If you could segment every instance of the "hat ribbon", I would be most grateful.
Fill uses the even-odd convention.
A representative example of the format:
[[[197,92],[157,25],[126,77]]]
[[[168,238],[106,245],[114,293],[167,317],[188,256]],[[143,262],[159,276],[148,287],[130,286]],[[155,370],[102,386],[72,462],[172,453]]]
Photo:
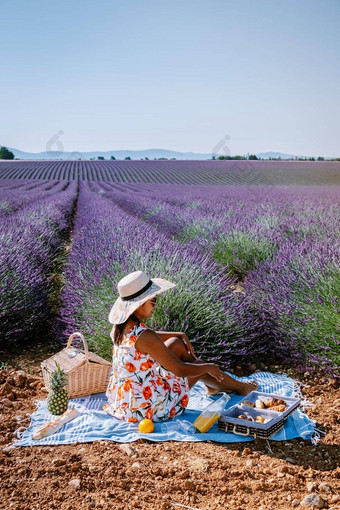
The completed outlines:
[[[129,296],[121,297],[121,300],[125,301],[133,299],[144,293],[147,289],[151,287],[152,283],[153,283],[152,280],[148,280],[150,281],[141,289],[135,293]]]

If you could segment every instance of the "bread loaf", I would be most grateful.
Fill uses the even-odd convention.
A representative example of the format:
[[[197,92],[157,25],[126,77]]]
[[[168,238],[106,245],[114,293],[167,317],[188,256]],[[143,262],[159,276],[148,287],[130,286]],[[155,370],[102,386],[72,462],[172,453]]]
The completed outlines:
[[[34,440],[38,440],[44,437],[52,435],[58,431],[65,424],[71,421],[81,414],[75,409],[68,409],[66,412],[54,420],[47,423],[39,428],[34,432],[32,436]]]

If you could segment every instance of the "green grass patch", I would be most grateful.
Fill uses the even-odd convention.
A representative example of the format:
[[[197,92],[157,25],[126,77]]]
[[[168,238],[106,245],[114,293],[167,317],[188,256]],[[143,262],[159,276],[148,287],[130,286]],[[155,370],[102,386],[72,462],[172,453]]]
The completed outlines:
[[[251,232],[247,233],[238,231],[232,231],[229,235],[221,237],[215,244],[212,251],[213,259],[223,266],[227,266],[230,273],[239,279],[241,279],[250,271],[256,268],[258,264],[262,263],[269,258],[272,258],[277,249],[277,245],[268,239],[260,236]]]

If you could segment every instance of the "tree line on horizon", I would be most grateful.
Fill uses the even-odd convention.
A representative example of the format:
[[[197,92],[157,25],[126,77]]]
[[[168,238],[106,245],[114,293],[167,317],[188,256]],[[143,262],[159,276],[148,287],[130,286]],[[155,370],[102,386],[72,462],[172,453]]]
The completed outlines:
[[[221,155],[216,157],[216,155],[212,155],[211,160],[217,161],[220,160],[261,160],[265,161],[269,160],[274,161],[326,161],[325,157],[319,156],[317,158],[311,157],[304,157],[284,158],[278,157],[262,158],[258,157],[254,154],[242,155],[244,156],[238,155],[231,156],[229,155]],[[0,149],[0,160],[19,160],[22,158],[16,158],[14,153],[7,148],[3,146]],[[162,157],[160,158],[153,158],[153,160],[159,160],[157,161],[166,160],[177,160],[177,158],[168,158]],[[98,158],[90,158],[90,160],[105,160],[105,157],[101,156],[96,157]],[[330,158],[332,159],[327,159],[327,161],[340,161],[340,158]],[[129,155],[123,159],[126,160],[133,160]],[[140,158],[140,160],[150,160],[150,158],[146,157],[144,158]],[[110,160],[117,160],[114,156],[111,155]],[[78,158],[79,162],[83,159]]]

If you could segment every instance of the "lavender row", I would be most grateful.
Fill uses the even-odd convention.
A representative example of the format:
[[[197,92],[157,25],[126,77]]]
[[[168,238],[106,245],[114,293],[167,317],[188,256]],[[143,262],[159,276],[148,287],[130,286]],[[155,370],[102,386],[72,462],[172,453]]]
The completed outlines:
[[[33,184],[26,181],[24,186],[17,186],[18,181],[14,184],[10,183],[6,186],[3,185],[3,181],[0,181],[1,185],[0,190],[0,217],[9,215],[15,212],[31,203],[37,204],[38,201],[65,189],[69,186],[69,183],[64,181],[41,181],[38,183]]]
[[[1,283],[0,294],[1,298],[0,317],[1,340],[5,343],[22,340],[28,341],[35,335],[47,331],[55,312],[51,306],[51,298],[54,297],[53,273],[57,268],[57,259],[60,254],[68,236],[77,193],[77,183],[73,183],[64,191],[58,191],[35,203],[28,205],[4,218],[0,219],[0,279]]]

